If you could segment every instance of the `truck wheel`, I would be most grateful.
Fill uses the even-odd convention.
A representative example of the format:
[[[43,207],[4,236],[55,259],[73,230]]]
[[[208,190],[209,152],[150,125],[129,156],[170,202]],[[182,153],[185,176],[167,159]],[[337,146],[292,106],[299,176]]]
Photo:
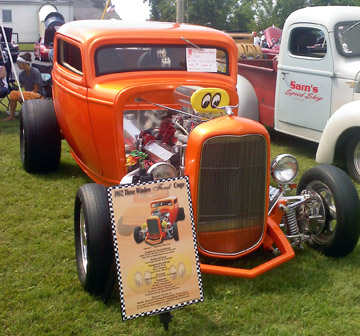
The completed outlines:
[[[299,183],[297,190],[298,194],[303,190],[313,190],[319,195],[322,201],[322,205],[319,214],[324,218],[318,219],[316,227],[318,228],[312,235],[309,244],[312,247],[322,251],[326,256],[337,257],[345,256],[353,250],[357,243],[360,233],[359,208],[359,198],[356,190],[348,175],[338,168],[330,165],[320,165],[310,169],[304,174]]]
[[[181,221],[185,219],[185,215],[184,208],[182,207],[180,207],[178,211],[178,214],[177,221]]]
[[[20,149],[21,159],[24,169],[30,173],[55,171],[58,167],[60,162],[61,148],[61,139],[60,132],[56,117],[52,100],[36,99],[32,100],[27,100],[24,102],[20,116]]]
[[[351,138],[347,147],[346,156],[347,169],[349,174],[356,182],[360,183],[360,134],[357,134]]]
[[[173,237],[175,241],[178,241],[179,240],[179,236],[177,223],[176,221],[173,225]]]
[[[77,267],[78,275],[81,283],[85,290],[90,293],[96,295],[100,295],[105,292],[113,257],[113,249],[112,231],[107,193],[106,189],[103,185],[92,183],[81,186],[78,190],[75,200],[74,222],[75,244]]]
[[[141,228],[142,227],[138,226],[134,228],[134,238],[135,242],[139,244],[140,243],[144,241],[144,238],[142,234],[141,233]]]

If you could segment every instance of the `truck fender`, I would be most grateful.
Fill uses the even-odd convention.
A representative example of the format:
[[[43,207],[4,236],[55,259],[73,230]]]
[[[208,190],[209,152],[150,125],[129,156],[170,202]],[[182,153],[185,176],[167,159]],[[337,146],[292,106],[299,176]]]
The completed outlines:
[[[239,101],[238,112],[238,116],[247,118],[252,120],[259,121],[259,113],[258,102],[256,94],[252,84],[244,77],[238,74],[237,79],[237,90]]]
[[[330,118],[327,123],[321,136],[319,144],[316,155],[316,162],[323,164],[331,164],[333,163],[336,146],[337,142],[342,134],[351,128],[360,127],[360,101],[354,101],[340,107]]]

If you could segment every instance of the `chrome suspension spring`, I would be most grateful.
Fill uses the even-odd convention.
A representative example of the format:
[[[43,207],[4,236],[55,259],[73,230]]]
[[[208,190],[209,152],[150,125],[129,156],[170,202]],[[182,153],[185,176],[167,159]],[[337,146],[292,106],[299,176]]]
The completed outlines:
[[[284,214],[284,223],[286,226],[286,231],[289,236],[299,235],[299,231],[297,223],[295,209],[293,208],[289,209]]]

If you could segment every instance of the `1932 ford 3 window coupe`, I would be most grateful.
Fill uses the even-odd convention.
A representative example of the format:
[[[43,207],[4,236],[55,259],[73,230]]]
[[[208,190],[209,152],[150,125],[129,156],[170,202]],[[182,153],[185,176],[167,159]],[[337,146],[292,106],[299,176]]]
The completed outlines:
[[[237,94],[237,49],[232,39],[225,33],[205,27],[153,22],[132,26],[116,21],[79,21],[65,24],[57,32],[54,43],[53,100],[33,100],[24,102],[20,124],[21,157],[25,171],[32,172],[55,170],[59,167],[61,137],[68,142],[75,160],[87,175],[96,182],[79,187],[75,203],[75,241],[79,278],[86,291],[98,294],[103,293],[111,266],[113,251],[107,192],[105,186],[185,175],[189,177],[199,252],[209,257],[235,259],[250,253],[261,246],[267,250],[277,252],[271,260],[251,269],[201,264],[202,272],[249,278],[256,276],[294,257],[293,245],[301,245],[305,242],[331,256],[344,256],[353,250],[359,238],[358,195],[347,174],[332,166],[317,166],[306,172],[298,183],[297,196],[288,197],[284,195],[288,185],[296,178],[298,167],[296,159],[290,155],[282,155],[270,162],[270,138],[265,128],[257,122],[238,117],[236,108],[242,93]],[[270,187],[270,171],[279,187]],[[136,222],[126,231],[133,235]]]

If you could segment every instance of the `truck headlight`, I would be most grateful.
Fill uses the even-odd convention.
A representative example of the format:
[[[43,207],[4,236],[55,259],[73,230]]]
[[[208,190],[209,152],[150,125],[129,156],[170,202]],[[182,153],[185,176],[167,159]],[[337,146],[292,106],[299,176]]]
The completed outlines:
[[[271,175],[276,182],[280,184],[286,184],[292,182],[296,177],[298,173],[298,163],[295,157],[289,154],[282,154],[273,159],[271,163]]]

